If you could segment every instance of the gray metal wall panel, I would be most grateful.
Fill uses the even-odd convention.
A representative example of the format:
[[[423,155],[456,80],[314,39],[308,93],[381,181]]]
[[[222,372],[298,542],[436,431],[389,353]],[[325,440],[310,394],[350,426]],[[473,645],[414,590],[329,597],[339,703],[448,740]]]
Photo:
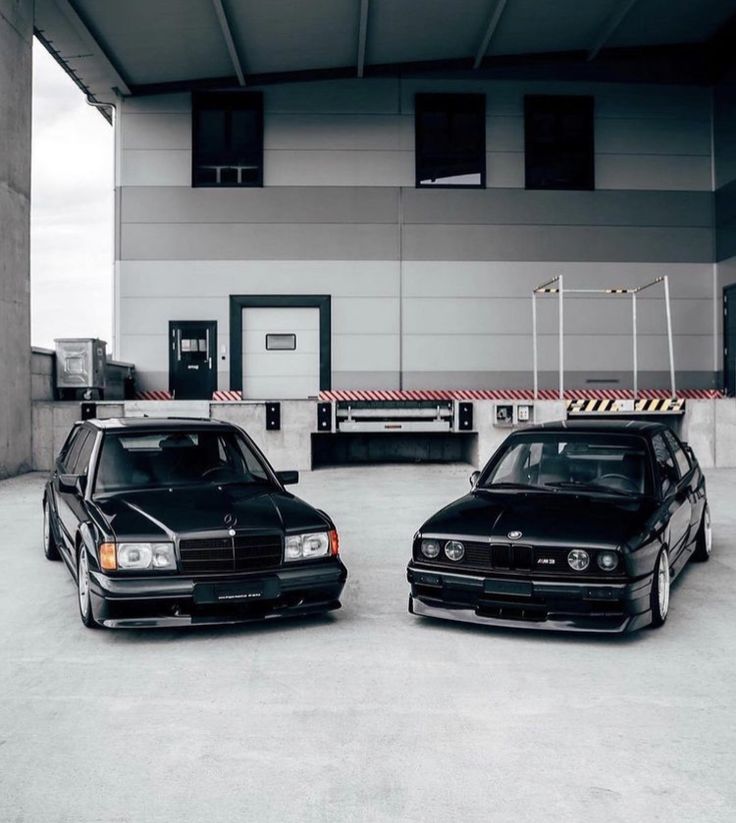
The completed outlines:
[[[121,253],[122,260],[191,260],[195,259],[220,260],[334,259],[343,260],[385,260],[398,259],[399,253],[398,227],[389,225],[319,224],[198,224],[126,224],[123,234]]]
[[[736,255],[736,179],[718,189],[715,195],[716,229],[716,257],[719,262]]]
[[[406,189],[401,193],[404,223],[457,224],[488,224],[614,226],[654,226],[709,227],[713,226],[712,197],[710,193],[685,191],[673,192],[649,191],[539,191],[510,189],[480,190],[449,190]]]
[[[404,389],[465,389],[469,387],[485,389],[533,388],[531,370],[510,371],[479,371],[453,370],[449,371],[404,372]],[[566,388],[604,389],[632,388],[632,376],[630,371],[611,372],[596,372],[594,376],[604,382],[590,382],[591,372],[566,372]],[[676,375],[676,386],[703,389],[715,388],[714,372],[710,371],[695,371],[677,370]],[[668,370],[640,371],[640,386],[655,389],[670,389],[670,376]],[[539,374],[539,388],[544,389],[558,389],[558,374],[554,371],[544,371]]]
[[[122,188],[122,223],[129,223],[398,223],[398,189],[375,187],[283,187],[244,189],[157,187],[127,187]]]
[[[404,227],[402,240],[403,256],[405,260],[496,260],[603,261],[710,262],[713,258],[713,233],[709,228],[614,227],[436,225],[408,225]]]

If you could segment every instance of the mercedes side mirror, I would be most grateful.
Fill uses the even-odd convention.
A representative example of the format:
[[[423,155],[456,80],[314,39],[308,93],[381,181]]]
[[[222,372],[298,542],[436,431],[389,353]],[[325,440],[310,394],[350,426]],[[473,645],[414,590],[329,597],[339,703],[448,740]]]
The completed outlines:
[[[282,484],[283,485],[293,485],[299,482],[299,471],[281,471],[276,473],[277,477]]]
[[[66,474],[59,474],[59,487],[61,492],[65,493],[83,495],[86,487],[86,475]]]
[[[470,476],[469,480],[471,488],[475,488],[477,484],[480,477],[480,471],[476,470]]]

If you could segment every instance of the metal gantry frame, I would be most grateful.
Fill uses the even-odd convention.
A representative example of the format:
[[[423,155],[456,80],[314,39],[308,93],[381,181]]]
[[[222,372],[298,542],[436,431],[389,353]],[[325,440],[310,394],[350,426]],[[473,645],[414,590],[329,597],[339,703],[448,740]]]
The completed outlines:
[[[668,275],[663,275],[648,283],[638,287],[595,289],[565,289],[563,275],[558,275],[532,290],[533,350],[534,397],[538,399],[538,353],[537,308],[536,301],[538,295],[556,294],[558,298],[558,322],[559,374],[559,398],[564,400],[564,294],[596,294],[619,297],[631,294],[632,316],[633,363],[633,383],[634,397],[638,397],[638,339],[637,316],[637,297],[643,291],[662,283],[664,292],[669,358],[671,393],[672,398],[676,398],[676,387],[669,282]]]

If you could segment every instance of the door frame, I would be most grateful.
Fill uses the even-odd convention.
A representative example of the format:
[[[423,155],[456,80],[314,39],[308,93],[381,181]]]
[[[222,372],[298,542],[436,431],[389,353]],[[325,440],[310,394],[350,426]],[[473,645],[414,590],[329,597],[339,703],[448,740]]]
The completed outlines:
[[[174,397],[174,383],[175,361],[176,349],[171,344],[174,327],[181,327],[186,328],[195,326],[206,327],[210,330],[210,341],[211,355],[208,351],[208,357],[211,356],[213,365],[211,376],[211,385],[208,397],[203,399],[211,399],[213,394],[217,389],[217,321],[209,320],[171,320],[168,322],[169,328],[168,339],[169,361],[169,391]]]
[[[732,298],[736,298],[736,283],[727,285],[722,288],[722,389],[730,396],[736,395],[736,375],[732,376],[734,384],[729,386],[728,363],[727,351],[728,345],[727,333],[728,321],[727,315],[728,309],[728,296],[730,292]],[[736,311],[736,299],[732,299],[732,311]]]
[[[331,390],[331,295],[301,295],[230,295],[230,389],[234,391],[242,391],[243,374],[242,353],[243,328],[242,313],[244,308],[315,308],[319,309],[320,372],[319,387],[321,392]]]

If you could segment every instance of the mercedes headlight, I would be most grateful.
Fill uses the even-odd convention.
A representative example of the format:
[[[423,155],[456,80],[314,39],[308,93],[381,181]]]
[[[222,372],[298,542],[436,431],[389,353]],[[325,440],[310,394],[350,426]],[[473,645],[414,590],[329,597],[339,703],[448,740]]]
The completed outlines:
[[[317,558],[326,557],[331,554],[331,545],[330,534],[327,532],[318,532],[314,533],[295,535],[287,535],[285,541],[285,561],[296,561]]]
[[[121,542],[116,546],[117,567],[122,570],[142,570],[169,571],[177,569],[173,543],[155,543]]]

